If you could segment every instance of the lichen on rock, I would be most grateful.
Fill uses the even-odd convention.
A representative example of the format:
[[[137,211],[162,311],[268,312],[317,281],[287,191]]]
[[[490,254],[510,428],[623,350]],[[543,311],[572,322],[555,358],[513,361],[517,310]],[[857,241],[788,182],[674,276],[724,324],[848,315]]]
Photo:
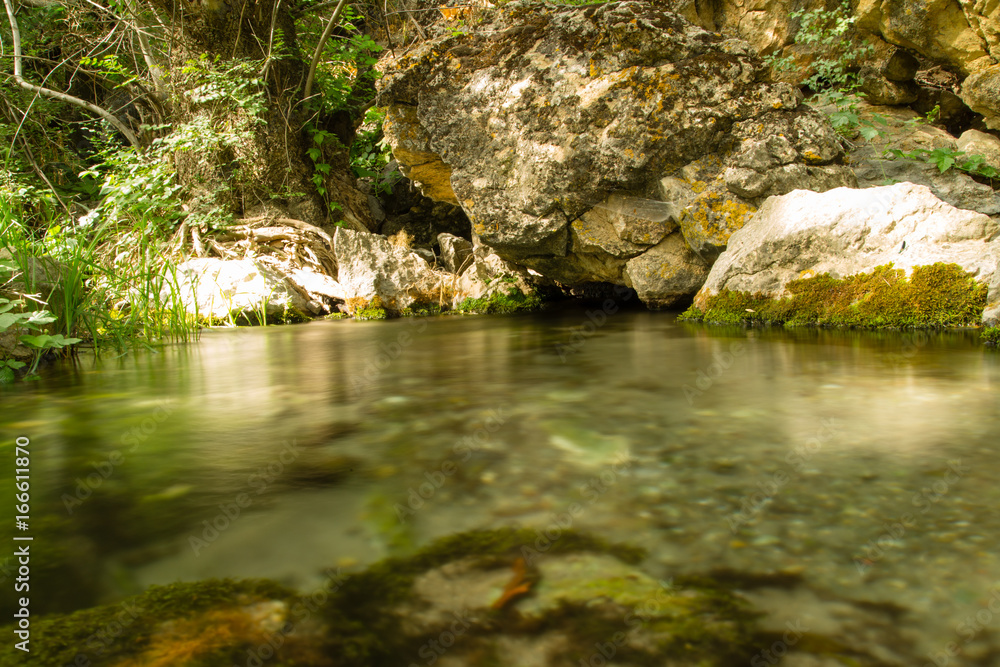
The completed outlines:
[[[390,140],[403,149],[395,155],[410,170],[429,168],[427,195],[458,201],[471,220],[475,234],[501,258],[530,268],[567,285],[598,282],[628,285],[626,262],[651,264],[669,258],[655,250],[678,224],[696,254],[709,263],[765,197],[796,187],[822,189],[853,184],[850,170],[839,163],[843,153],[826,119],[801,103],[801,96],[790,84],[764,84],[763,68],[748,44],[707,32],[654,2],[634,1],[576,6],[519,1],[480,11],[482,23],[465,34],[439,34],[386,63],[377,103],[390,109]],[[657,272],[688,275],[640,295],[649,304],[669,303],[678,297],[677,285],[694,285],[702,266],[682,263]],[[710,193],[692,211],[686,210],[700,193]],[[663,190],[661,180],[674,178],[675,188]]]

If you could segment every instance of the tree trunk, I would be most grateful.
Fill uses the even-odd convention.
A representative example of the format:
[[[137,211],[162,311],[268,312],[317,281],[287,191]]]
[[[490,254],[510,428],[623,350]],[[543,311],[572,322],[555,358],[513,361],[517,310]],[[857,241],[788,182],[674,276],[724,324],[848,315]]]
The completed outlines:
[[[174,153],[179,182],[188,188],[195,207],[206,211],[216,207],[246,217],[272,213],[320,225],[341,217],[372,227],[366,199],[352,187],[328,188],[325,201],[313,183],[314,163],[306,151],[313,145],[303,129],[307,117],[301,94],[307,72],[296,38],[295,23],[285,0],[151,0],[168,31],[170,85],[174,92],[169,112],[174,134],[187,123],[194,143]],[[327,201],[339,203],[344,210],[331,216]]]

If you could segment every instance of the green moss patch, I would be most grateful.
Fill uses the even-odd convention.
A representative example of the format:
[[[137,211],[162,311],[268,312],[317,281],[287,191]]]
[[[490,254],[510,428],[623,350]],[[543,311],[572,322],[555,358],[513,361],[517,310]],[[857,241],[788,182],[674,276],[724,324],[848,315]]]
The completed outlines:
[[[476,298],[465,298],[456,309],[461,312],[484,314],[510,314],[537,310],[541,305],[541,298],[534,293],[526,294],[519,289],[515,287],[505,292],[496,292],[487,297]]]
[[[985,344],[991,346],[1000,347],[1000,327],[990,327],[983,330],[982,335],[982,339]]]
[[[878,266],[873,271],[838,279],[825,274],[788,283],[789,297],[774,299],[766,295],[724,290],[708,299],[704,312],[692,306],[680,319],[722,324],[803,326],[831,326],[876,329],[887,328],[928,328],[978,325],[986,302],[988,288],[955,264],[936,263],[915,268],[908,279],[904,271],[888,265]]]
[[[250,604],[258,601],[291,599],[294,593],[276,584],[266,581],[207,580],[202,582],[154,586],[141,595],[130,598],[118,604],[83,610],[66,615],[32,618],[30,645],[31,664],[43,667],[60,667],[78,664],[112,664],[138,654],[146,648],[156,627],[165,621],[190,618],[196,614],[221,607]],[[12,641],[0,646],[0,665],[20,664],[24,653],[14,648]],[[8,629],[5,634],[14,638],[13,632]]]

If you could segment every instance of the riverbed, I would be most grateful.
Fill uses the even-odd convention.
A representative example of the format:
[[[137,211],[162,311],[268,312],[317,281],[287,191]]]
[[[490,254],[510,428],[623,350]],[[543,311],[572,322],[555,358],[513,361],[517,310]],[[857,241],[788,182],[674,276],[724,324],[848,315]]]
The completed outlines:
[[[45,369],[40,380],[1,387],[0,440],[12,456],[15,437],[31,438],[33,519],[37,538],[72,554],[57,576],[80,578],[50,608],[64,610],[111,601],[156,584],[216,577],[267,577],[304,590],[320,586],[334,570],[355,571],[385,556],[409,553],[437,537],[474,528],[524,525],[550,537],[572,528],[643,546],[651,553],[643,567],[657,577],[706,574],[739,591],[766,614],[760,622],[774,631],[796,623],[890,664],[923,665],[948,654],[949,665],[1000,665],[1000,458],[1000,354],[980,346],[977,331],[931,333],[715,328],[678,322],[675,314],[636,311],[615,303],[581,305],[521,316],[443,317],[380,322],[318,321],[295,326],[207,330],[197,343],[96,360],[87,356]],[[13,476],[13,461],[4,461],[2,473]]]

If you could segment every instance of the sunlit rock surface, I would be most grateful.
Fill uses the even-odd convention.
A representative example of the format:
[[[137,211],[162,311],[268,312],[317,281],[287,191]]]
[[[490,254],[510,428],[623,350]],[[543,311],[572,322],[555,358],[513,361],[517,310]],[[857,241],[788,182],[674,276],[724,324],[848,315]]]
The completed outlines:
[[[702,308],[707,297],[727,290],[782,296],[787,283],[793,280],[824,274],[837,278],[869,271],[880,265],[890,264],[908,271],[917,266],[940,262],[957,264],[988,284],[996,273],[1000,248],[995,240],[1000,232],[1000,225],[989,216],[953,207],[935,197],[927,187],[906,183],[859,190],[837,189],[823,194],[801,191],[769,199],[751,222],[733,237],[727,250],[713,267],[706,283],[695,300]]]
[[[789,84],[763,84],[763,69],[748,43],[715,35],[648,1],[578,7],[515,2],[481,12],[483,22],[467,33],[448,32],[422,43],[387,64],[377,101],[388,108],[390,142],[402,149],[394,154],[429,196],[461,203],[481,241],[503,257],[567,284],[601,281],[624,285],[636,280],[626,263],[653,264],[679,255],[654,251],[676,225],[700,260],[659,267],[660,274],[684,274],[673,280],[645,281],[642,297],[649,305],[664,305],[691,291],[699,276],[766,196],[801,188],[826,189],[854,184],[853,173],[839,162],[843,156],[833,130],[819,113],[801,104],[801,95]],[[669,189],[660,184],[665,176],[675,179]]]

